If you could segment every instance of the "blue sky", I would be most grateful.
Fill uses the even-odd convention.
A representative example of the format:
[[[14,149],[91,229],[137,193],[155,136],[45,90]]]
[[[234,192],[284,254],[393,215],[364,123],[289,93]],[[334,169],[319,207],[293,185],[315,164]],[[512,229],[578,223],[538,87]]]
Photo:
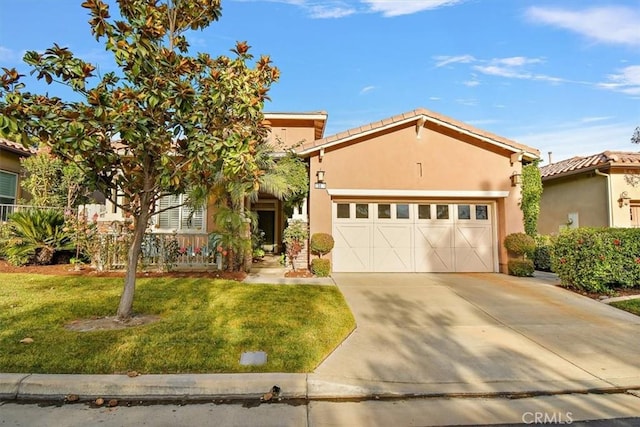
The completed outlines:
[[[640,126],[640,0],[223,0],[223,17],[204,31],[189,34],[193,50],[225,55],[237,40],[248,40],[254,54],[268,54],[281,71],[281,80],[273,86],[266,112],[326,111],[329,116],[326,135],[422,107],[426,108],[540,149],[545,161],[550,150],[556,160],[608,150],[640,151],[629,141],[636,126]],[[97,65],[102,73],[114,69],[108,55],[89,33],[87,11],[79,6],[82,0],[0,0],[0,67],[15,67],[25,75],[29,70],[20,60],[26,50],[43,50],[55,43],[69,47],[76,55]],[[63,90],[28,82],[27,89],[66,96]]]

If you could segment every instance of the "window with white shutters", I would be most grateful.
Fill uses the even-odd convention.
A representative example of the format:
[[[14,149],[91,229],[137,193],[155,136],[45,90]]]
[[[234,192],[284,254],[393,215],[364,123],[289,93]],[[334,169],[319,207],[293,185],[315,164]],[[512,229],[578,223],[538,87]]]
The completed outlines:
[[[158,203],[158,210],[165,210],[155,216],[156,227],[163,230],[192,231],[206,231],[204,209],[200,208],[194,209],[188,206],[181,206],[185,198],[185,195],[169,195],[160,199]]]

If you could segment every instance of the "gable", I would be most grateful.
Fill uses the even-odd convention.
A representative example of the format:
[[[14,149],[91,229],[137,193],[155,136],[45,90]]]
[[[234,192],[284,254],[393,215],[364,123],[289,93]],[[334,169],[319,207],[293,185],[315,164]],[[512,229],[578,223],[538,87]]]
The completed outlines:
[[[425,109],[418,109],[412,111],[375,122],[302,145],[297,151],[302,156],[306,157],[323,152],[330,148],[346,146],[364,141],[407,127],[413,127],[417,138],[421,140],[424,129],[430,129],[440,133],[452,135],[459,140],[483,145],[488,148],[502,149],[505,153],[515,154],[521,154],[525,160],[533,160],[539,158],[538,150],[474,127],[456,120]]]

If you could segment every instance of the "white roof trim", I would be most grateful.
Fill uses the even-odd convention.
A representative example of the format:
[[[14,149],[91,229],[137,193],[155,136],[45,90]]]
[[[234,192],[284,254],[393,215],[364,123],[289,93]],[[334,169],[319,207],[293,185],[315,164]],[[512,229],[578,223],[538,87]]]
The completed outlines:
[[[326,120],[328,115],[323,113],[263,113],[266,120],[273,119],[296,119],[317,120]]]
[[[346,196],[369,197],[408,197],[443,198],[505,198],[509,196],[509,191],[470,191],[422,190],[404,190],[382,189],[326,189],[327,193],[331,196]]]
[[[515,153],[522,152],[530,159],[537,159],[540,157],[533,153],[525,152],[519,148],[503,143],[482,135],[474,133],[444,121],[422,114],[395,122],[373,129],[347,136],[328,143],[322,144],[299,152],[300,155],[308,154],[318,150],[321,148],[325,148],[340,144],[348,141],[392,128],[419,120],[424,121],[422,127],[426,121],[430,121],[442,126],[481,140]]]
[[[369,130],[344,137],[331,142],[308,148],[297,153],[300,155],[308,154],[319,150],[322,148],[326,148],[346,142],[354,139],[359,138],[383,131],[403,124],[410,123],[416,121],[419,117],[415,116],[408,119],[404,119],[400,121],[391,123],[374,129],[369,129]]]

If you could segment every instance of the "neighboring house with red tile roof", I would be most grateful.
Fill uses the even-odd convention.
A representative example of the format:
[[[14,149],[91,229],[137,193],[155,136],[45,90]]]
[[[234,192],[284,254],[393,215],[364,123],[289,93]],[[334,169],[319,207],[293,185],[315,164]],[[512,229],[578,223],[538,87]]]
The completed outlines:
[[[21,144],[2,138],[0,138],[0,221],[6,220],[7,208],[3,208],[3,205],[14,205],[22,196],[20,185],[21,173],[22,169],[20,159],[27,157],[36,153],[34,149],[25,147]]]
[[[538,231],[543,234],[557,233],[564,227],[588,226],[593,227],[640,227],[640,152],[605,151],[594,155],[575,157],[547,165],[540,168],[544,192],[541,199]]]

